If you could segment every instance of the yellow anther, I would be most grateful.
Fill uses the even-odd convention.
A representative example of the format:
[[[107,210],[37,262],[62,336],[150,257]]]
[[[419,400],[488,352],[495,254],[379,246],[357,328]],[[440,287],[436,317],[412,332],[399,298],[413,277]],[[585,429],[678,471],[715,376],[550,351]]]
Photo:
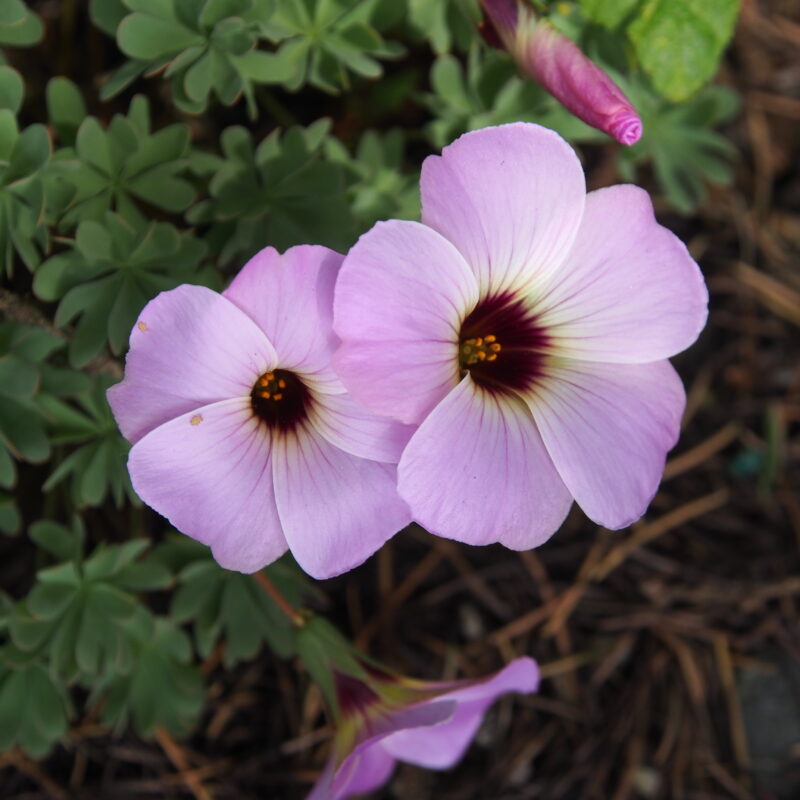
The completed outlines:
[[[467,368],[481,362],[491,362],[497,360],[497,355],[502,348],[495,335],[491,334],[484,337],[476,337],[465,340],[461,343],[460,357],[460,361],[462,368]]]
[[[284,379],[280,379],[278,382],[278,387],[282,389],[286,388],[286,382]]]
[[[276,402],[277,401],[281,400],[283,398],[283,394],[282,393],[278,393],[273,396],[273,398]]]
[[[265,399],[270,399],[271,395],[269,391],[260,391],[260,396]]]

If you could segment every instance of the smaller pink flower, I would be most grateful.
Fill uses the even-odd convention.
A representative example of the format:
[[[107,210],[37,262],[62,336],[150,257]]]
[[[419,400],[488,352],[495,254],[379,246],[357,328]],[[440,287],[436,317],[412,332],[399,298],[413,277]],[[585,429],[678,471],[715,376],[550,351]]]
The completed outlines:
[[[157,296],[143,309],[131,335],[124,380],[109,390],[108,400],[122,432],[132,444],[128,465],[135,492],[181,531],[211,547],[215,558],[225,568],[248,573],[258,570],[290,549],[300,565],[315,578],[328,578],[360,564],[409,521],[409,510],[396,494],[396,463],[409,435],[406,428],[371,415],[356,406],[333,371],[330,360],[338,342],[332,331],[333,288],[343,256],[321,246],[298,246],[281,255],[269,247],[252,258],[222,295],[200,286],[184,285]]]
[[[548,91],[574,115],[589,125],[609,134],[622,144],[631,145],[638,141],[642,133],[642,123],[637,113],[624,93],[608,75],[584,55],[574,42],[554,29],[547,20],[537,18],[529,5],[518,0],[480,0],[493,28],[503,45],[524,72]]]
[[[508,692],[532,693],[538,689],[539,675],[536,663],[531,658],[523,657],[514,660],[499,672],[481,679],[452,682],[425,682],[371,671],[366,683],[347,675],[335,674],[338,701],[342,715],[337,728],[332,755],[323,773],[307,800],[340,800],[377,789],[389,779],[398,760],[431,769],[448,769],[460,760],[478,729],[487,709],[500,696]]]

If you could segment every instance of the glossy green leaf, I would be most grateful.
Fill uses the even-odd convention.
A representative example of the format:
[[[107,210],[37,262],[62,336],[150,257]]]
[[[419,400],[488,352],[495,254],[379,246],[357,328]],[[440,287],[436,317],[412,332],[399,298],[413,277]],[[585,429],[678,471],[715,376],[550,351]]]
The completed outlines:
[[[699,2],[692,0],[644,0],[644,5],[628,28],[628,32],[642,66],[651,77],[656,88],[667,98],[674,101],[684,100],[696,91],[715,74],[724,47],[732,35],[741,0],[706,0]]]

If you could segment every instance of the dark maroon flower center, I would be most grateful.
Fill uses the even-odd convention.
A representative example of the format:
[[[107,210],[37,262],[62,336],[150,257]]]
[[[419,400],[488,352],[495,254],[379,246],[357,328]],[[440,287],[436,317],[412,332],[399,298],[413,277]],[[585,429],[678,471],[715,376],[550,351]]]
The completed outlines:
[[[270,428],[285,431],[291,430],[306,418],[311,399],[308,389],[299,377],[291,371],[276,369],[260,376],[254,385],[251,394],[251,405],[256,416]]]
[[[474,381],[484,388],[502,392],[529,389],[542,374],[544,359],[548,344],[548,336],[525,301],[509,291],[484,297],[463,321],[459,338],[459,364],[462,377],[469,373]]]

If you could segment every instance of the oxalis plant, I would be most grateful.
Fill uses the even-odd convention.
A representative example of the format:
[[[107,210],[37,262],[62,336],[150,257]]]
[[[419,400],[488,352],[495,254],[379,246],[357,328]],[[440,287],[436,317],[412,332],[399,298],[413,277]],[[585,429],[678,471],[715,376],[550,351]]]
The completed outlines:
[[[323,800],[369,792],[390,780],[396,761],[445,770],[462,758],[489,707],[501,694],[537,692],[539,668],[527,655],[482,678],[407,677],[358,648],[318,612],[314,583],[355,569],[410,523],[467,547],[497,543],[520,552],[546,544],[575,503],[597,524],[618,530],[641,518],[655,493],[685,405],[684,386],[668,359],[691,345],[706,323],[707,292],[700,270],[681,241],[656,221],[650,195],[630,183],[589,191],[574,144],[607,143],[626,179],[650,171],[664,201],[679,213],[694,210],[710,183],[727,183],[734,152],[714,128],[736,112],[736,95],[721,86],[708,86],[736,20],[738,0],[578,0],[400,0],[91,0],[86,20],[114,67],[93,85],[52,76],[42,97],[27,98],[23,68],[47,31],[34,3],[4,0],[0,9],[0,220],[3,319],[0,323],[0,530],[23,536],[36,578],[0,593],[0,750],[43,758],[82,720],[160,740],[169,754],[197,726],[207,700],[203,663],[216,656],[224,669],[255,658],[263,647],[307,672],[320,689],[330,717],[327,763],[307,796]],[[375,108],[354,138],[338,115],[366,91]],[[291,110],[305,94],[331,115],[300,127]],[[42,503],[19,502],[15,488],[20,470],[40,481]],[[413,107],[414,124],[387,131],[379,116],[391,117],[402,103]],[[239,123],[216,130],[212,121],[240,111]]]

